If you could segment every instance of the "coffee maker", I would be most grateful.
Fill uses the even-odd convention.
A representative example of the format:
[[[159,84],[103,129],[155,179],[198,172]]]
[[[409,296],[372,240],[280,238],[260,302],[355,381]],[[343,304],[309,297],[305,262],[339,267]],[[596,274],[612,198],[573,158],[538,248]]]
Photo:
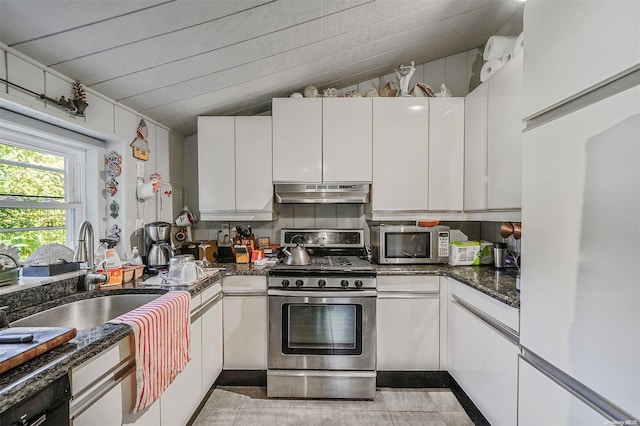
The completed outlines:
[[[146,258],[147,269],[151,272],[157,272],[168,267],[170,258],[175,256],[170,244],[171,232],[171,224],[166,222],[154,222],[145,225],[145,240],[147,251],[147,260]]]

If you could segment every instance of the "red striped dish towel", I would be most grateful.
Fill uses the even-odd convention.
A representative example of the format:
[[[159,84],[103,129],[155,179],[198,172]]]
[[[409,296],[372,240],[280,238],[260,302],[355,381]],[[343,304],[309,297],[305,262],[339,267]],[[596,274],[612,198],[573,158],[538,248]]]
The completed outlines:
[[[185,291],[171,291],[154,300],[108,322],[128,324],[134,330],[135,348],[136,374],[136,400],[133,413],[140,411],[149,406],[164,392],[174,379],[186,366],[190,359],[190,338],[189,334],[190,318],[190,293]]]

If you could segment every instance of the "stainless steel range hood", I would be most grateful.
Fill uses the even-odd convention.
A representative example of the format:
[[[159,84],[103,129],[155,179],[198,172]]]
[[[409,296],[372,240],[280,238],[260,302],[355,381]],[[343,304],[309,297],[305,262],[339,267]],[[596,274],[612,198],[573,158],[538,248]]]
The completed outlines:
[[[369,202],[370,183],[328,183],[326,184],[275,184],[275,191],[276,201],[279,203],[353,203],[361,204]]]

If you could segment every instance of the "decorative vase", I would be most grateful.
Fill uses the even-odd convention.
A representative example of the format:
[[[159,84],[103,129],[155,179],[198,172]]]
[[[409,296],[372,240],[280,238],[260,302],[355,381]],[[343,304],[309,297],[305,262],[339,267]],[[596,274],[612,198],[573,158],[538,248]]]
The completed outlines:
[[[80,99],[74,99],[72,102],[76,109],[76,115],[83,116],[84,116],[84,112],[87,107],[88,107],[88,103]]]

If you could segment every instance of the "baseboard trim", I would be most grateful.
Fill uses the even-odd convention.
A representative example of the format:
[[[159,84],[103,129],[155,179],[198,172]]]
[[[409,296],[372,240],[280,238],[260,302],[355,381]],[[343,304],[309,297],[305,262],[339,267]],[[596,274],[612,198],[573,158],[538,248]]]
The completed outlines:
[[[267,374],[266,370],[223,370],[214,384],[220,386],[266,386],[267,382]]]
[[[444,371],[378,371],[376,383],[377,387],[406,388],[444,388],[448,387],[449,380],[451,377],[448,372]]]

